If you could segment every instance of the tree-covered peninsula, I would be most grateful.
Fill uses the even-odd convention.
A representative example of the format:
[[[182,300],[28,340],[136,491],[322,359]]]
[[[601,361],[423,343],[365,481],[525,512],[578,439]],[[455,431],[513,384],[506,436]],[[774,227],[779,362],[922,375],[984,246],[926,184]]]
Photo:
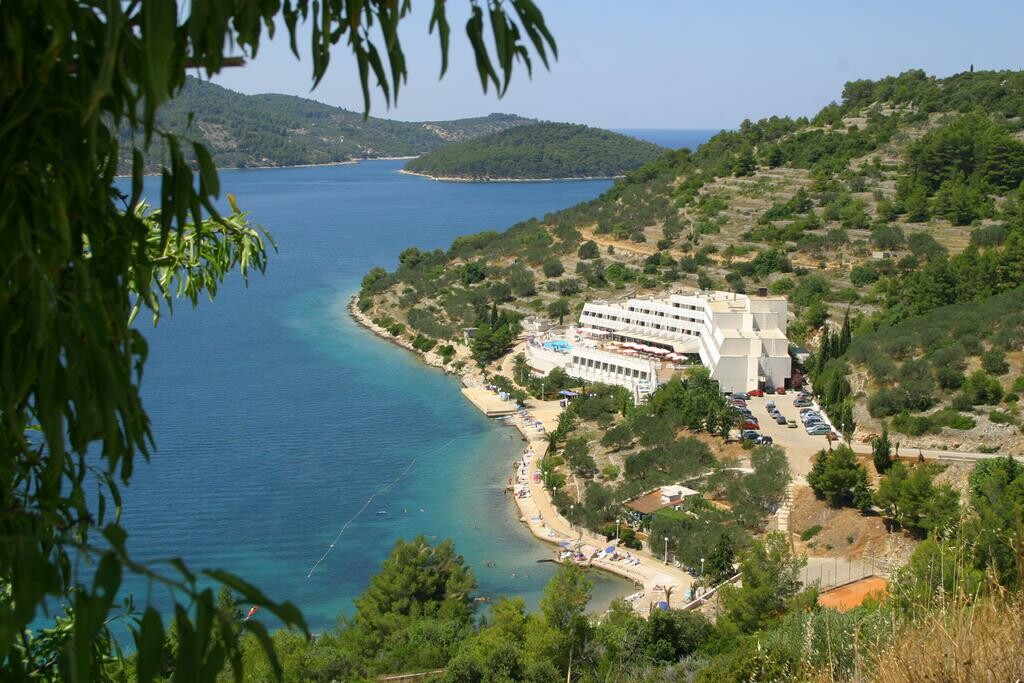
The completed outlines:
[[[245,95],[193,77],[188,77],[181,91],[157,110],[157,125],[184,138],[205,144],[217,167],[266,167],[336,163],[362,158],[415,156],[448,145],[522,125],[533,124],[535,120],[508,114],[492,114],[488,116],[448,121],[408,122],[373,117],[296,96],[273,94]],[[122,131],[122,168],[129,168],[131,138],[126,129]],[[155,170],[161,159],[151,158],[148,165]]]
[[[539,123],[500,131],[438,149],[410,161],[404,168],[409,172],[440,178],[475,180],[591,178],[620,176],[653,160],[666,151],[660,146],[606,130],[568,123]]]

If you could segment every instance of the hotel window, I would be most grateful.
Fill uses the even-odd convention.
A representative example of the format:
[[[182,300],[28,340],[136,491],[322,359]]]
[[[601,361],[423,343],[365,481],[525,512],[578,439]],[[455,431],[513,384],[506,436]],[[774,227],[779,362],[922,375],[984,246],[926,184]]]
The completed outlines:
[[[639,370],[635,369],[632,370],[633,377],[639,377]]]
[[[648,375],[649,374],[645,371],[643,372],[641,372],[640,377],[642,380],[646,380]]]

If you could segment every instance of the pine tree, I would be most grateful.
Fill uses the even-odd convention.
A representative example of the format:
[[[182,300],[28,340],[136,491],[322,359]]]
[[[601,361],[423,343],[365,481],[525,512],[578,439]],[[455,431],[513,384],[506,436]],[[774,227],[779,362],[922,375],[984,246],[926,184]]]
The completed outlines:
[[[883,431],[881,436],[875,439],[872,443],[872,452],[874,465],[878,474],[883,474],[892,466],[891,453],[891,444],[888,433],[887,427],[883,425]]]
[[[852,333],[850,323],[850,318],[849,307],[847,307],[840,334],[837,356],[842,356],[848,349],[852,339]]]

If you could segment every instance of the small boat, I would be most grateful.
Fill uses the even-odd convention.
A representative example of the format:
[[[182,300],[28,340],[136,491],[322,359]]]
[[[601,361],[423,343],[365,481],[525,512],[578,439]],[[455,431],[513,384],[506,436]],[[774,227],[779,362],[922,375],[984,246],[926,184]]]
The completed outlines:
[[[388,513],[388,511],[384,510],[380,510],[375,513],[378,515],[387,515]]]

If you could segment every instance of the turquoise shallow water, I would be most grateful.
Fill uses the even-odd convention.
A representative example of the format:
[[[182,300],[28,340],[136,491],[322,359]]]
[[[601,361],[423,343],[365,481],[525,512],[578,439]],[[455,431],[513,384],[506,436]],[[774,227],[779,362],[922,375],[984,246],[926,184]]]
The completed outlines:
[[[450,537],[476,573],[483,596],[518,594],[535,607],[554,565],[535,563],[550,553],[520,525],[515,507],[502,491],[521,443],[517,432],[483,417],[459,395],[457,381],[421,364],[415,356],[367,333],[348,318],[344,305],[366,271],[375,264],[391,268],[403,247],[446,248],[456,235],[499,228],[594,197],[610,185],[608,181],[533,183],[441,183],[397,173],[403,161],[377,161],[345,166],[222,172],[222,186],[273,233],[279,245],[265,277],[255,277],[246,290],[233,278],[212,302],[203,302],[196,311],[181,305],[154,330],[148,330],[150,355],[143,382],[143,397],[153,423],[158,449],[151,463],[139,466],[124,498],[130,551],[141,560],[181,555],[195,568],[218,567],[237,572],[275,598],[296,602],[316,631],[331,626],[361,592],[396,540],[422,534],[434,541]],[[595,573],[595,604],[605,604],[630,587],[618,579]],[[168,596],[137,581],[126,585],[139,602],[167,606]],[[376,491],[395,481],[357,517],[309,579],[307,574],[339,532]]]

